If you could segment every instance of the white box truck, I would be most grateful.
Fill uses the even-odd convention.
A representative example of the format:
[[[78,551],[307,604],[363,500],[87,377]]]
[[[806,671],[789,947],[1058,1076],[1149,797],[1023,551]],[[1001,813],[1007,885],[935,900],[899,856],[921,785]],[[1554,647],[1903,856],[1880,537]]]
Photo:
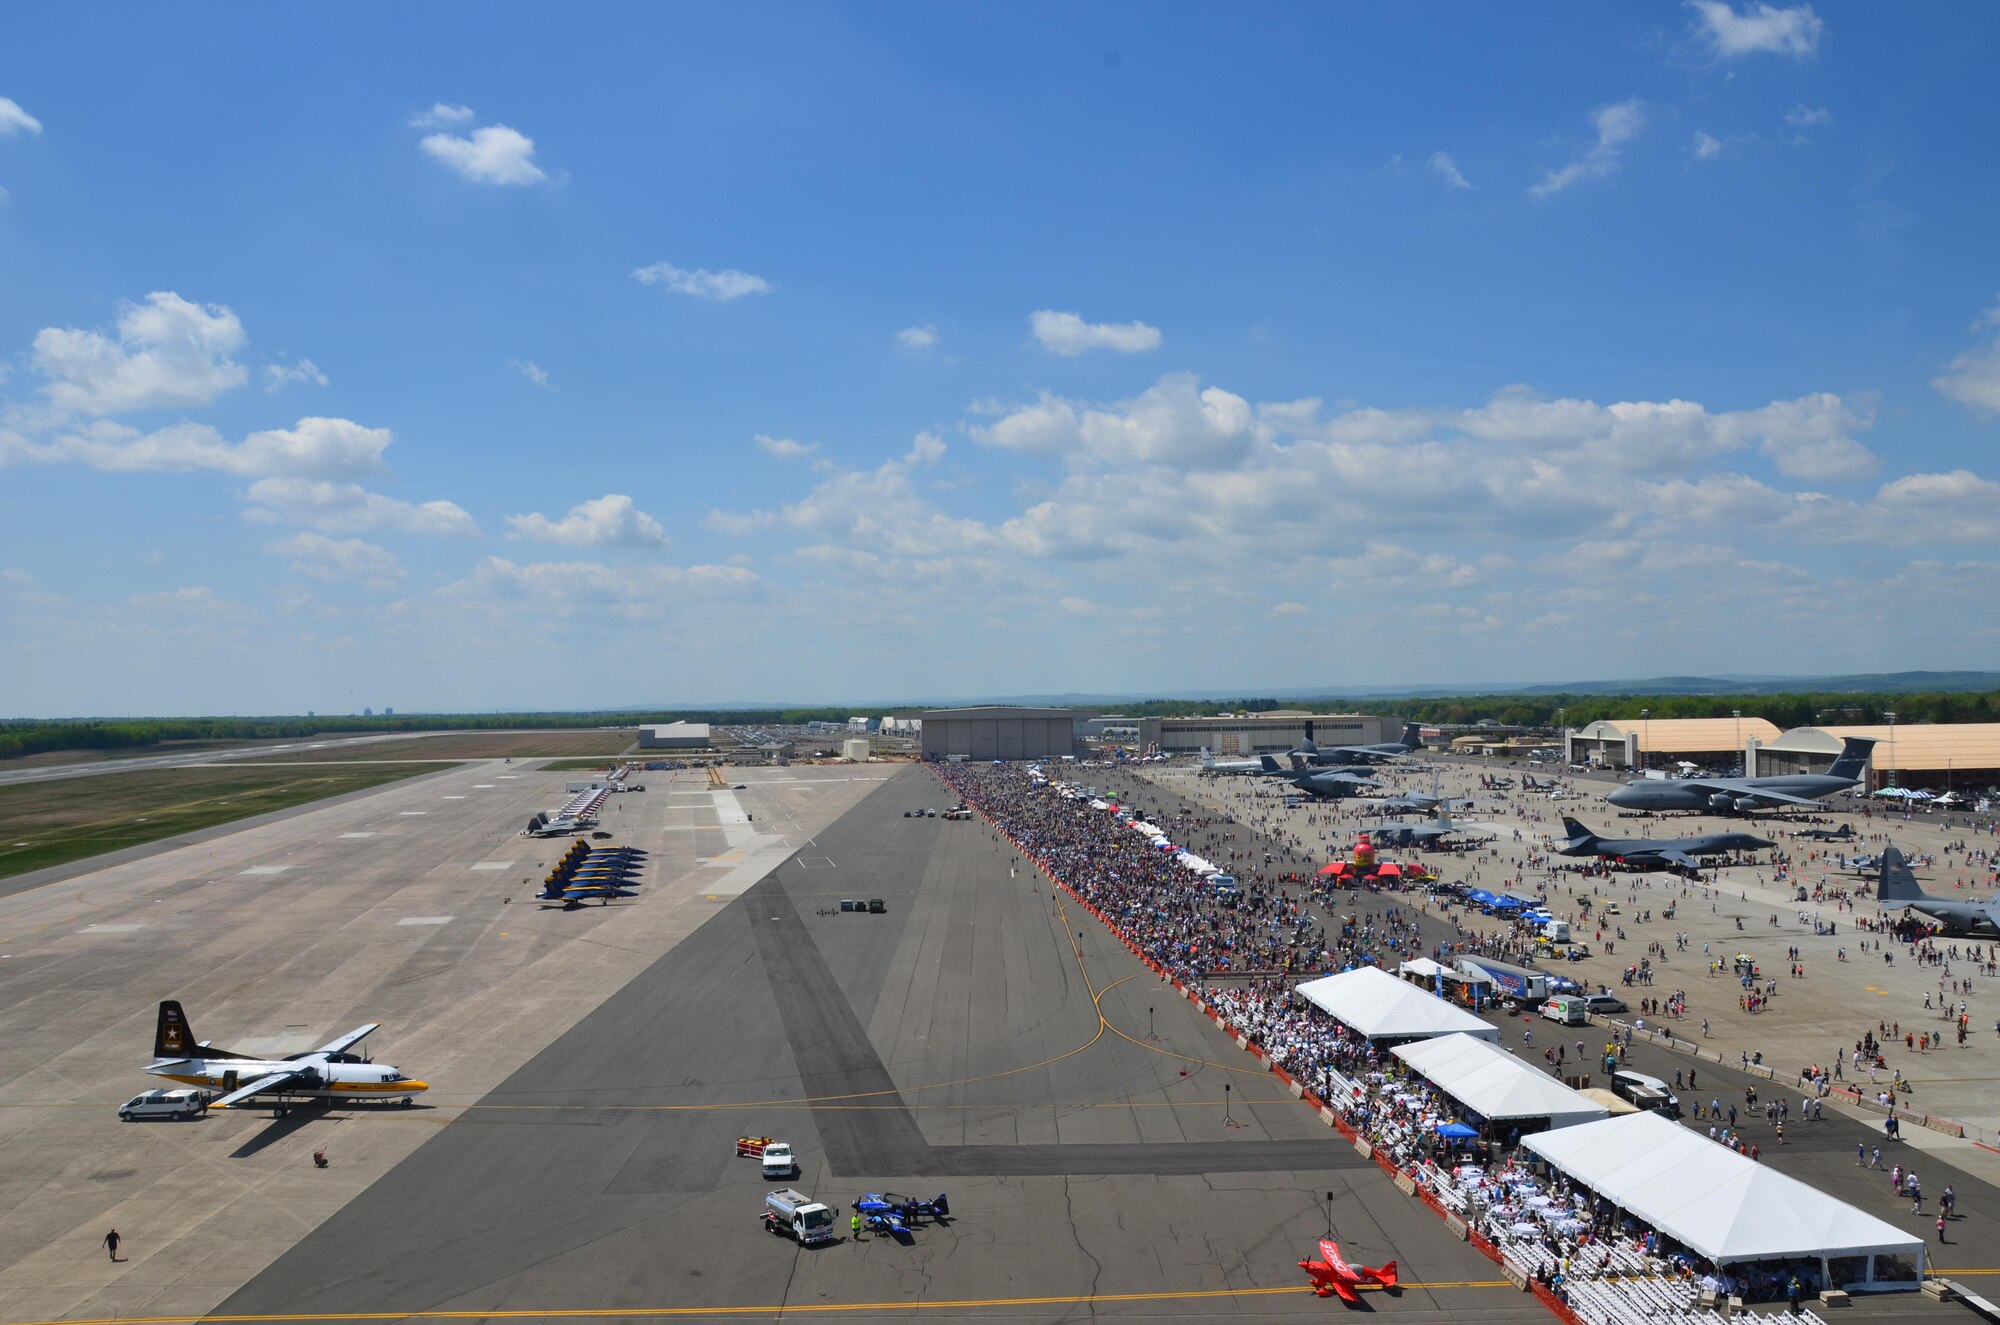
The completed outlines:
[[[792,1236],[802,1247],[830,1241],[834,1238],[834,1213],[830,1208],[795,1190],[779,1189],[768,1193],[761,1216],[766,1227],[774,1234]]]

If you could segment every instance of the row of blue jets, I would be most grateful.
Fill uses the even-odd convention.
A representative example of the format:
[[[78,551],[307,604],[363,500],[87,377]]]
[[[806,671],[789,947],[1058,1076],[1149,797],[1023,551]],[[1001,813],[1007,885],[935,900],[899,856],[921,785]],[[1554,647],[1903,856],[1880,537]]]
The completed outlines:
[[[594,849],[580,839],[573,843],[546,878],[538,898],[546,903],[558,903],[565,909],[575,909],[594,899],[603,906],[613,899],[636,896],[635,888],[639,881],[635,876],[645,863],[645,851],[630,847],[611,847]]]

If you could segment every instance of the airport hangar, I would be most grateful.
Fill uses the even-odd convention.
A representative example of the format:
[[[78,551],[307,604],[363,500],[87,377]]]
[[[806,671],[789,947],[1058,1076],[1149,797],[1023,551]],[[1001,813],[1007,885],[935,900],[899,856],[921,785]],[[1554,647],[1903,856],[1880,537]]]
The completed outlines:
[[[1782,732],[1766,719],[1747,715],[1740,718],[1620,720],[1596,722],[1564,734],[1565,762],[1592,762],[1604,767],[1664,771],[1683,761],[1712,768],[1741,766],[1748,777],[1827,772],[1850,736],[1876,740],[1862,785],[1869,792],[1891,785],[1942,791],[2000,786],[2000,723],[1890,724],[1792,728]]]
[[[922,752],[925,759],[953,759],[999,760],[1061,758],[1077,751],[1076,724],[1079,715],[1070,709],[1005,706],[984,706],[927,711],[917,715],[922,720]]]
[[[1364,714],[1318,714],[1296,710],[1277,710],[1203,717],[1107,717],[1091,720],[1107,733],[1129,727],[1140,749],[1156,748],[1167,755],[1191,755],[1205,749],[1218,756],[1245,757],[1300,749],[1307,739],[1323,746],[1379,744],[1398,739],[1404,726],[1400,719]]]
[[[711,745],[711,733],[708,723],[677,722],[639,727],[638,746],[642,749],[706,750]]]

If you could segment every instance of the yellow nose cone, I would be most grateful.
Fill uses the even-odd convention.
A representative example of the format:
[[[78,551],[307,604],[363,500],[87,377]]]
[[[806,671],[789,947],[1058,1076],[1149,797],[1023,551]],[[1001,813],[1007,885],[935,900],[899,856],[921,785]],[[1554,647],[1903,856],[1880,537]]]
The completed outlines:
[[[406,1083],[406,1089],[415,1092],[422,1092],[428,1090],[428,1083],[420,1080],[415,1080]]]

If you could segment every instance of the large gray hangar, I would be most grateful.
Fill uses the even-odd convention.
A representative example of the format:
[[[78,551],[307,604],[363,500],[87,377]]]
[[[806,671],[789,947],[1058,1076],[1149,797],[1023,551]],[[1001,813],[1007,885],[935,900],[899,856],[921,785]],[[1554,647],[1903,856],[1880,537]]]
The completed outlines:
[[[999,706],[976,707],[922,712],[923,756],[930,759],[964,758],[982,760],[1035,759],[1070,755],[1075,747],[1074,729],[1076,714],[1064,709]]]

